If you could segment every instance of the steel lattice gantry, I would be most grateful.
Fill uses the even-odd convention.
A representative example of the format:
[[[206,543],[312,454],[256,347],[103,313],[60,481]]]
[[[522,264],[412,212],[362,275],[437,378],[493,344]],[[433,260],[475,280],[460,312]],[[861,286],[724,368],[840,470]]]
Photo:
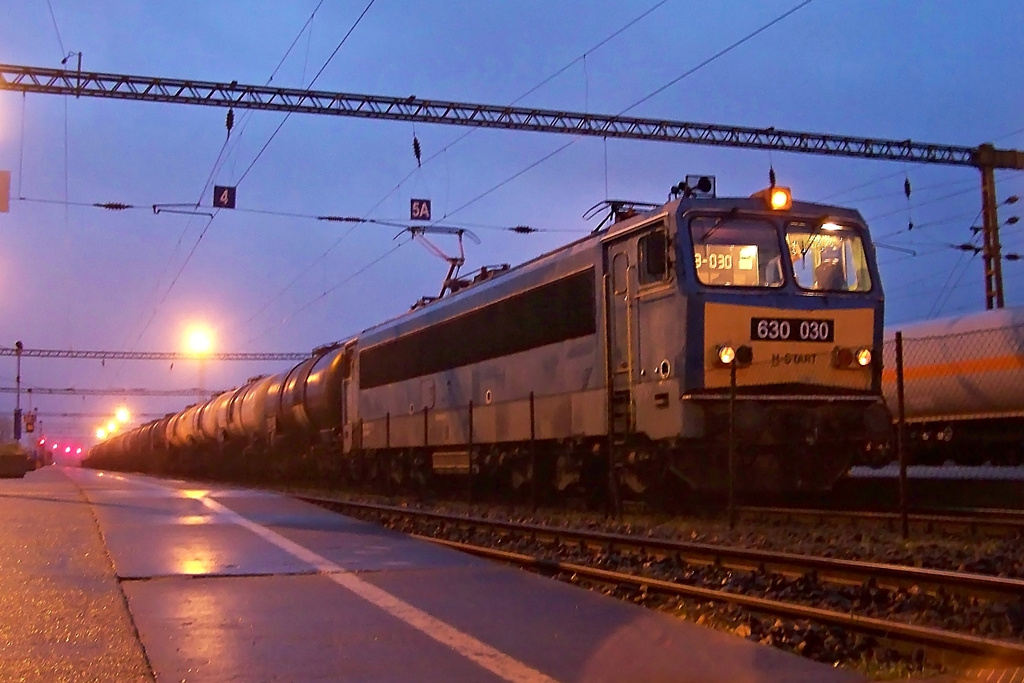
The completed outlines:
[[[11,356],[50,358],[94,359],[109,360],[167,360],[172,361],[191,360],[232,361],[301,361],[310,357],[310,353],[214,353],[199,355],[181,352],[134,352],[57,350],[49,349],[20,349],[0,346],[0,357]]]
[[[122,396],[145,397],[166,397],[189,396],[208,397],[215,393],[198,388],[159,390],[161,389],[131,388],[112,388],[108,389],[86,388],[56,388],[34,387],[25,388],[11,387],[0,387],[0,394],[10,394],[19,392],[38,395],[78,396]]]
[[[793,152],[969,166],[978,166],[978,149],[970,147],[781,130],[519,107],[309,90],[167,78],[64,70],[0,64],[0,90],[122,99],[369,118],[556,133],[775,150]],[[999,161],[1014,168],[1024,168],[1024,158],[1011,157]]]
[[[990,145],[972,147],[782,130],[509,106],[501,106],[426,99],[411,96],[405,98],[309,90],[167,78],[92,72],[0,64],[0,90],[34,93],[122,99],[419,122],[478,127],[695,144],[870,159],[976,167],[981,171],[985,238],[986,300],[988,307],[1003,305],[1001,262],[994,184],[994,169],[1024,170],[1024,153],[1016,150],[999,150]]]

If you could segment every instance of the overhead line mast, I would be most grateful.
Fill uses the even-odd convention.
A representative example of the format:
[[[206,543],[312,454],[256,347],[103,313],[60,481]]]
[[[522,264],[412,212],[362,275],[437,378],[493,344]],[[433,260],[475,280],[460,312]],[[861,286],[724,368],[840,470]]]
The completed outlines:
[[[1024,153],[1017,150],[999,150],[988,144],[972,147],[782,130],[509,106],[346,93],[215,82],[45,68],[0,64],[0,90],[34,93],[108,98],[432,123],[465,126],[707,145],[869,159],[975,167],[981,171],[985,239],[986,305],[1000,307],[1004,305],[994,169],[1024,170]]]

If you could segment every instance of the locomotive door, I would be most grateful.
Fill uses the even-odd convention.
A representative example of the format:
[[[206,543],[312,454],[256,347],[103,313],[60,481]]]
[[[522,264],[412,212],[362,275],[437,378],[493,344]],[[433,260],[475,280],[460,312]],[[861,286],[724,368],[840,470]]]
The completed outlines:
[[[606,257],[608,277],[606,287],[607,335],[610,390],[609,404],[611,419],[611,431],[617,436],[633,431],[634,422],[632,388],[634,381],[633,369],[636,350],[635,332],[636,328],[634,300],[635,286],[634,240],[627,239],[607,246]]]

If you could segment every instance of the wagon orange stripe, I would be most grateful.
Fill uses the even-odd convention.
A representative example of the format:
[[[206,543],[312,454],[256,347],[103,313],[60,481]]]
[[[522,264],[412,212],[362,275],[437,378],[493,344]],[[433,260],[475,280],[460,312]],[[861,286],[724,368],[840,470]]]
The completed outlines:
[[[1008,355],[990,358],[983,358],[952,362],[914,366],[904,368],[904,381],[989,372],[1024,369],[1024,356],[1016,355]],[[896,379],[895,368],[886,368],[883,372],[883,383],[894,383]]]

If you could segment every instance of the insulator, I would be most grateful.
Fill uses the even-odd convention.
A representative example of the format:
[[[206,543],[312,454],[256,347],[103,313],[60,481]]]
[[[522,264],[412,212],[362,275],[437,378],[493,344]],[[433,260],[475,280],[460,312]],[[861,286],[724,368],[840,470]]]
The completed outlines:
[[[413,143],[413,149],[415,157],[417,161],[418,166],[421,166],[421,150],[420,143],[417,137],[414,134]]]
[[[226,115],[226,130],[230,133],[233,128],[235,116],[234,113],[233,108],[229,108],[229,109]]]
[[[98,208],[102,208],[115,211],[120,211],[132,208],[135,208],[131,205],[119,202],[107,202],[105,203],[97,203],[92,205]]]
[[[770,166],[769,175],[769,186],[773,189],[776,185],[776,175],[773,166]]]
[[[537,229],[529,226],[523,225],[519,225],[509,228],[510,231],[521,234],[527,234],[537,232]]]
[[[1011,225],[1015,224],[1019,221],[1019,217],[1015,215],[1011,216],[1005,221],[1007,225]]]
[[[327,215],[328,216],[318,216],[317,220],[323,221],[336,222],[351,222],[355,223],[362,222],[368,222],[363,219],[356,217],[351,217]]]
[[[904,182],[904,191],[905,195],[908,200],[910,199],[912,190],[911,187],[911,183],[908,176]]]

